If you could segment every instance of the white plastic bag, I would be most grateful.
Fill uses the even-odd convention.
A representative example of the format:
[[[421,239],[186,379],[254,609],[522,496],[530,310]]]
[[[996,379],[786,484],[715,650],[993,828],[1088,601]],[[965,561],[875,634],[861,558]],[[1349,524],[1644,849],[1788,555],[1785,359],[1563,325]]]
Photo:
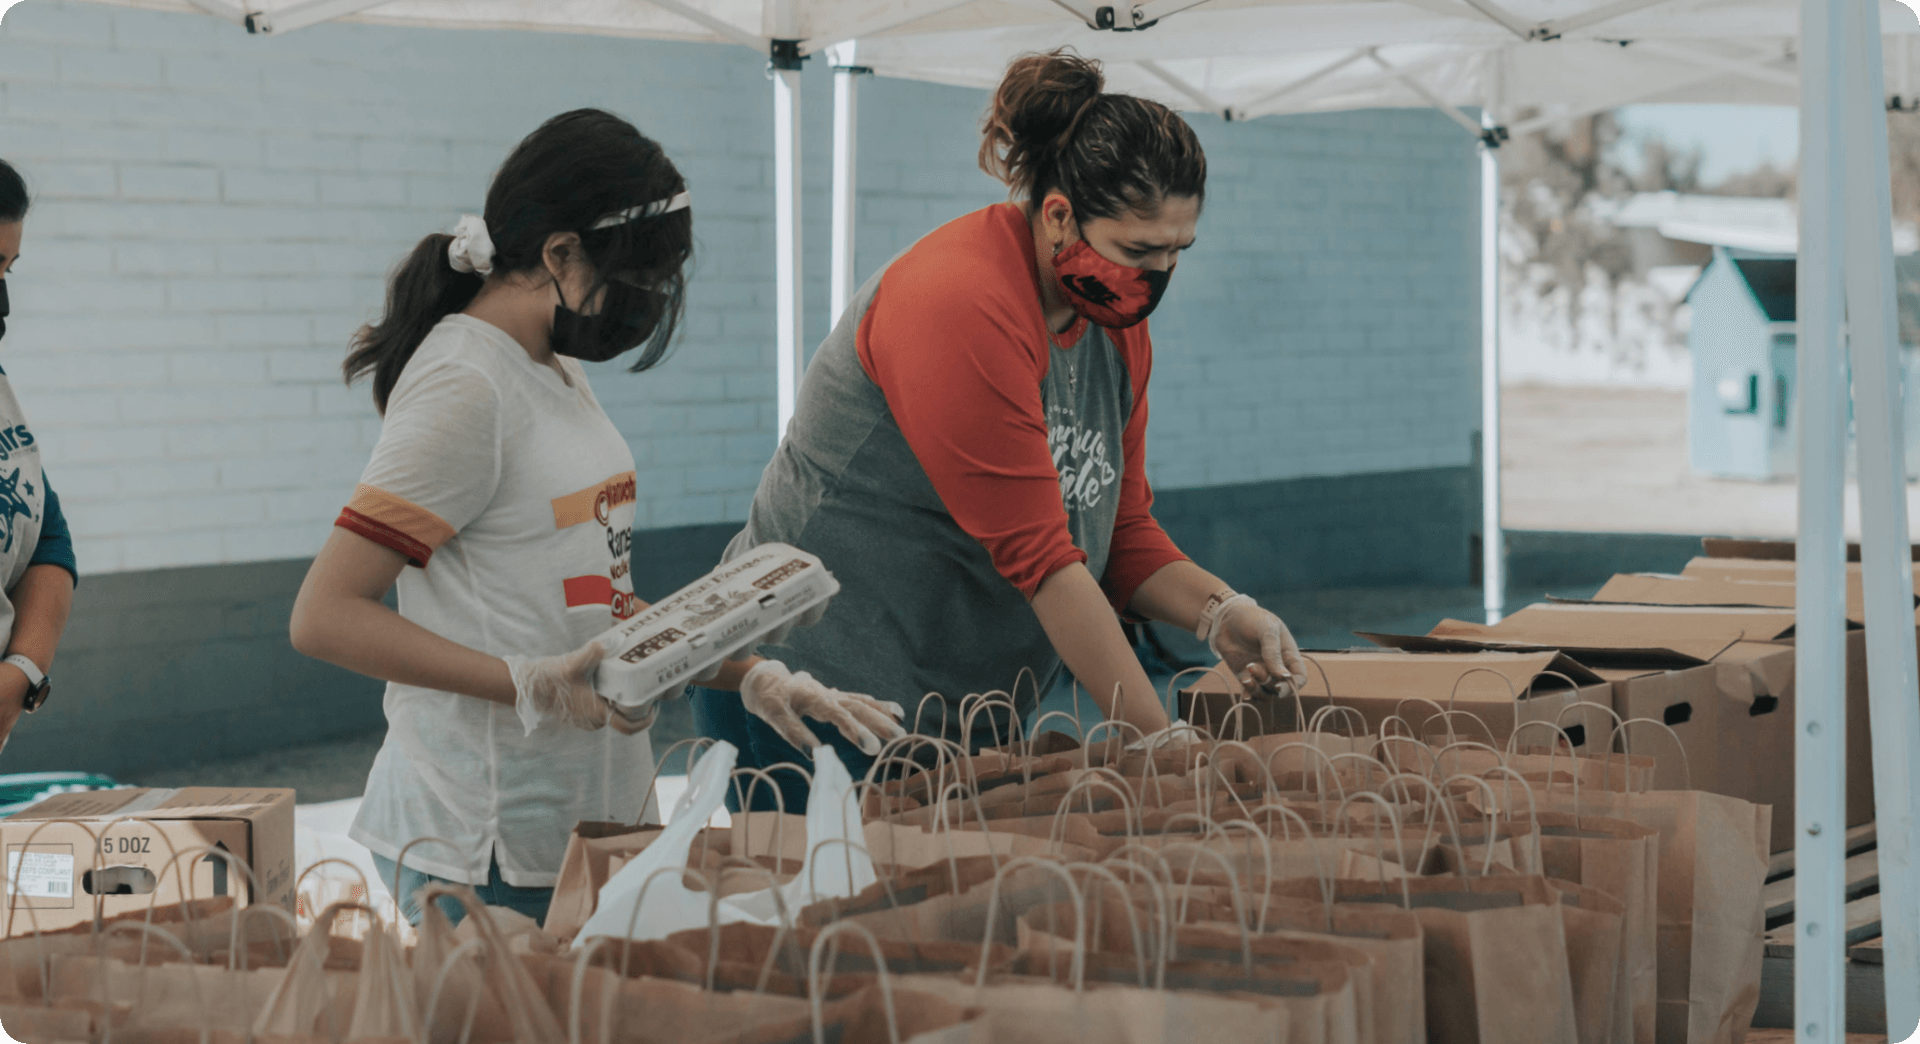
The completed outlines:
[[[739,922],[772,925],[781,921],[781,904],[790,913],[821,899],[851,897],[878,881],[871,860],[864,848],[864,822],[850,775],[829,745],[814,749],[814,775],[807,813],[808,850],[800,874],[786,885],[715,899],[710,894],[685,888],[683,875],[695,837],[725,801],[738,751],[724,740],[713,745],[691,768],[688,787],[658,838],[611,877],[600,891],[595,911],[574,938],[575,949],[597,936],[653,941],[683,930]]]

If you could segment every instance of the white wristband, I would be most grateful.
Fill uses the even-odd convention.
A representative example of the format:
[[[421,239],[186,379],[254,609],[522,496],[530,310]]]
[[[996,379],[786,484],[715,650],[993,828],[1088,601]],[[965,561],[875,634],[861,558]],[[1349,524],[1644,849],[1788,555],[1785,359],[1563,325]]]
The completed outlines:
[[[28,679],[30,688],[38,688],[41,684],[45,675],[31,659],[23,654],[9,654],[0,661],[12,665],[21,671]]]

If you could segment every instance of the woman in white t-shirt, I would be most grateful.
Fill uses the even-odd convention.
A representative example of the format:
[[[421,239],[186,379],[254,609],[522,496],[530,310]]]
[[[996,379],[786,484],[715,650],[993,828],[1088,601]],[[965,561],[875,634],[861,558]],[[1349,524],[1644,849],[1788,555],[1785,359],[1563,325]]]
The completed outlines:
[[[372,459],[305,580],[292,614],[291,638],[301,652],[388,681],[384,704],[389,727],[350,836],[368,847],[410,919],[418,920],[415,891],[433,879],[473,885],[484,901],[543,918],[571,827],[580,820],[638,821],[658,814],[640,801],[653,764],[646,720],[630,720],[592,690],[591,679],[604,651],[591,639],[647,606],[633,592],[628,553],[637,491],[633,455],[588,386],[580,361],[606,361],[639,348],[632,373],[662,361],[683,306],[693,227],[685,181],[658,145],[616,115],[581,109],[551,119],[516,147],[494,178],[482,217],[463,216],[453,235],[428,235],[391,277],[384,317],[357,333],[344,368],[349,380],[368,374],[384,423]],[[897,708],[824,687],[771,661],[729,665],[712,684],[742,690],[746,706],[808,746],[802,714],[825,720],[863,747],[898,734]],[[398,613],[382,602],[398,586]]]

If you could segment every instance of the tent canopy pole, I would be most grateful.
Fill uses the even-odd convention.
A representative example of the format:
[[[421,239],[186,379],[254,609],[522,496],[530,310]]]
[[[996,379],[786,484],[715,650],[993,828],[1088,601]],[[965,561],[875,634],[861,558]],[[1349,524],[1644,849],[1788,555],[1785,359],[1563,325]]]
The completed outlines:
[[[1801,1044],[1823,1044],[1844,1039],[1844,763],[1846,747],[1844,620],[1845,552],[1842,523],[1846,397],[1842,332],[1843,254],[1835,240],[1845,232],[1842,107],[1844,0],[1801,0],[1800,239],[1797,269],[1798,462],[1798,533],[1796,553],[1795,868],[1796,951],[1794,965],[1794,1039]]]
[[[1902,362],[1898,331],[1891,233],[1892,215],[1883,51],[1877,5],[1854,1],[1845,4],[1844,75],[1842,143],[1835,156],[1845,158],[1845,282],[1857,444],[1869,699],[1875,783],[1886,983],[1920,982],[1920,904],[1915,895],[1920,858],[1914,834],[1915,776],[1909,753],[1920,748],[1920,704],[1913,633],[1913,579],[1907,506]],[[1911,987],[1886,989],[1889,1037],[1900,1040],[1920,1022],[1920,998]],[[1830,710],[1844,723],[1844,706]],[[1844,746],[1829,756],[1844,757]]]
[[[800,117],[801,75],[796,45],[789,56],[780,45],[797,41],[775,41],[772,71],[774,123],[776,328],[776,439],[783,439],[796,408],[798,387],[803,368],[803,320],[800,191],[801,180]]]
[[[833,185],[832,246],[830,291],[830,322],[837,324],[856,288],[858,79],[872,70],[856,65],[857,41],[848,41],[828,49],[834,75]]]

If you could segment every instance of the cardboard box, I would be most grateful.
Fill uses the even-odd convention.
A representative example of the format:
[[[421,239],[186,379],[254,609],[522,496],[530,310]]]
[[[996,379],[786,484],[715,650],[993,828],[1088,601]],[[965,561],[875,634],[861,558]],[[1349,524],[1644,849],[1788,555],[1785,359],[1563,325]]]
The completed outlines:
[[[240,906],[266,902],[294,911],[294,790],[281,788],[188,788],[172,789],[127,788],[57,795],[0,820],[0,846],[5,852],[6,936],[89,923],[95,916],[110,917],[192,899],[232,896]],[[191,852],[217,846],[239,857],[253,871],[254,888],[237,868],[230,873],[220,857]]]
[[[1773,540],[1706,537],[1702,539],[1703,554],[1711,558],[1736,559],[1760,559],[1794,562],[1797,555],[1797,543],[1792,540]],[[1851,541],[1848,545],[1848,562],[1859,562],[1861,558],[1861,545]],[[1920,560],[1920,554],[1914,554],[1915,559]]]
[[[1791,608],[1794,604],[1796,572],[1794,561],[1697,558],[1690,561],[1681,577],[1668,577],[1670,590],[1667,594],[1646,598],[1611,597],[1598,599],[1613,601],[1654,601],[1663,604],[1677,604],[1667,599],[1690,590],[1677,585],[1689,581],[1727,585],[1716,589],[1723,596],[1755,599],[1754,603]],[[1857,562],[1847,566],[1846,611],[1849,620],[1863,624],[1865,617],[1861,565]],[[1628,590],[1659,586],[1640,581],[1633,581],[1616,590],[1621,594]],[[1915,588],[1920,592],[1920,567],[1915,568]],[[1916,612],[1916,622],[1920,624],[1920,612]],[[1769,590],[1755,590],[1764,584]],[[1920,596],[1916,596],[1916,605],[1920,607]]]
[[[1445,620],[1434,632],[1458,638],[1554,643],[1614,683],[1614,709],[1624,717],[1651,717],[1668,722],[1684,744],[1693,787],[1774,806],[1772,842],[1776,850],[1792,846],[1794,781],[1793,759],[1794,700],[1793,613],[1783,609],[1611,604],[1557,603],[1531,606],[1493,626]],[[1849,665],[1847,712],[1851,741],[1848,763],[1848,827],[1873,820],[1870,747],[1867,738],[1863,631],[1850,623],[1847,642]],[[1649,744],[1648,730],[1635,730],[1636,752],[1662,757],[1657,786],[1676,787],[1684,783],[1680,765]],[[1695,658],[1695,664],[1657,662],[1662,656]],[[1633,662],[1653,649],[1651,662]]]
[[[1419,734],[1445,732],[1439,712],[1421,700],[1473,714],[1487,727],[1484,731],[1462,718],[1453,729],[1460,737],[1503,747],[1522,721],[1560,723],[1581,750],[1587,750],[1588,736],[1604,740],[1612,723],[1602,708],[1611,704],[1611,685],[1578,662],[1553,650],[1507,651],[1418,651],[1365,649],[1307,652],[1313,666],[1299,705],[1309,717],[1330,702],[1359,711],[1369,732],[1377,733],[1388,717],[1398,714]],[[1181,697],[1182,714],[1190,723],[1222,722],[1235,697],[1218,674],[1211,671]],[[1297,731],[1295,702],[1259,697],[1254,703],[1267,732]],[[1544,746],[1553,738],[1547,729],[1530,729],[1522,734],[1522,744]],[[1340,715],[1325,724],[1329,731],[1348,732],[1354,725],[1350,715]],[[1424,640],[1414,636],[1397,636],[1408,645],[1420,645]],[[1249,717],[1247,732],[1259,731]],[[1396,636],[1379,636],[1386,645]],[[1600,705],[1580,709],[1581,702]]]

